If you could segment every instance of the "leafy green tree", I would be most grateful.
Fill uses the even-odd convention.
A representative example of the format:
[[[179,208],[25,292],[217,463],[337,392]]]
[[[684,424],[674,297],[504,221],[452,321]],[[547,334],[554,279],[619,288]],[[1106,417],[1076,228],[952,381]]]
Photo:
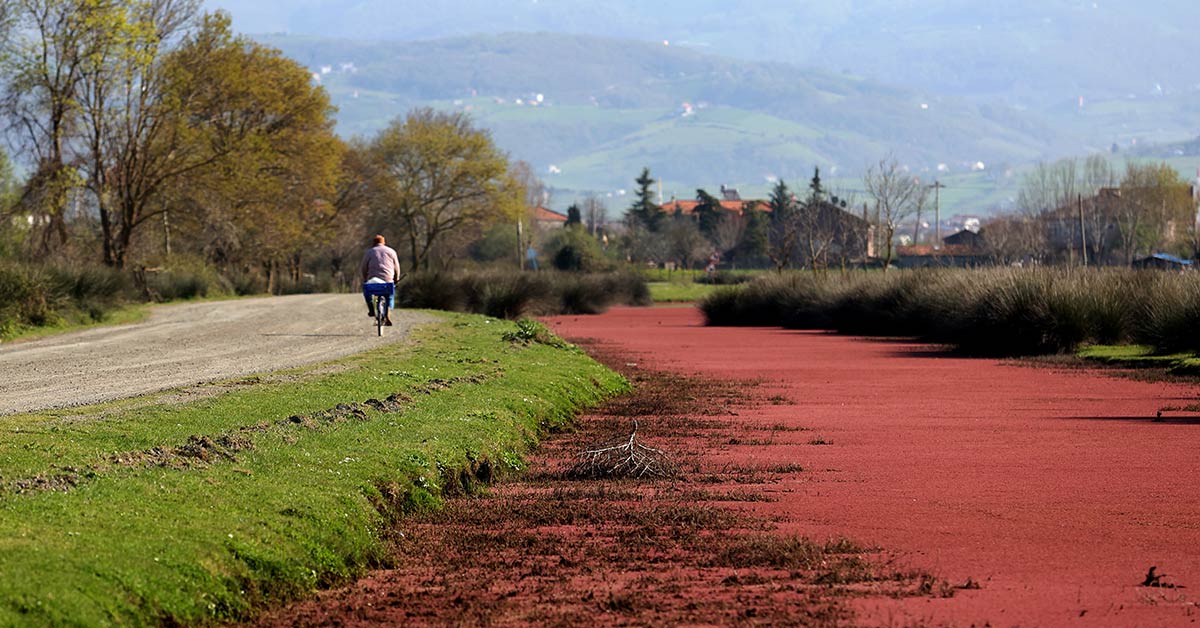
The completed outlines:
[[[17,179],[13,165],[6,152],[0,150],[0,258],[14,257],[23,246],[28,226],[24,216],[17,212],[13,211],[16,203],[19,198],[21,182]]]
[[[1190,225],[1195,223],[1196,205],[1188,185],[1174,168],[1164,162],[1143,164],[1129,161],[1122,181],[1120,198],[1117,203],[1116,220],[1128,264],[1141,255],[1169,248],[1187,254],[1192,252],[1189,227],[1186,237],[1179,225]]]
[[[430,254],[440,241],[456,230],[478,225],[520,212],[524,192],[509,176],[509,162],[486,132],[476,128],[466,115],[421,108],[411,112],[403,119],[397,119],[377,135],[372,144],[372,153],[386,174],[376,221],[380,226],[399,234],[408,247],[409,260],[414,270],[430,268]]]
[[[340,211],[352,205],[351,199],[339,197],[338,179],[345,175],[342,158],[345,148],[332,132],[332,109],[325,91],[312,85],[308,70],[277,52],[233,34],[225,14],[207,16],[153,67],[143,68],[143,85],[154,85],[153,98],[130,102],[123,87],[107,105],[98,99],[89,129],[105,149],[94,151],[88,185],[101,197],[101,217],[107,216],[105,253],[114,265],[123,266],[133,235],[155,217],[170,216],[203,232],[214,229],[220,234],[226,259],[234,259],[239,249],[267,271],[269,288],[276,288],[276,273],[282,266],[298,279],[303,254],[335,236]],[[124,129],[102,124],[105,118],[122,120]]]
[[[342,151],[330,208],[329,231],[317,246],[317,250],[323,251],[334,277],[344,278],[356,271],[361,256],[370,208],[374,205],[374,197],[380,187],[376,180],[381,175],[371,159],[369,147],[364,139],[356,138],[347,142]]]
[[[573,224],[565,227],[552,235],[543,247],[555,268],[564,271],[598,272],[608,270],[610,266],[598,241],[587,232],[581,224]]]
[[[483,237],[473,243],[470,248],[472,258],[477,261],[492,264],[497,263],[514,267],[518,264],[513,252],[518,249],[517,230],[505,222],[498,222],[484,231]]]

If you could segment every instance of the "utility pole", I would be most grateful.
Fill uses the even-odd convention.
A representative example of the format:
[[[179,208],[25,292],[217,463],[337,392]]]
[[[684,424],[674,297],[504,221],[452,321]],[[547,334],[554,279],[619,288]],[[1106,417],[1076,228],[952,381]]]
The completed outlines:
[[[1078,214],[1081,238],[1081,243],[1082,265],[1087,268],[1088,265],[1087,242],[1084,215],[1083,201],[1082,194],[1078,194]]]
[[[940,219],[940,189],[947,187],[935,179],[935,183],[929,186],[935,190],[935,238],[934,249],[940,249],[942,245],[942,241]]]
[[[524,239],[522,220],[519,217],[516,224],[517,230],[517,243],[518,263],[521,271],[525,271],[525,250],[523,245]]]

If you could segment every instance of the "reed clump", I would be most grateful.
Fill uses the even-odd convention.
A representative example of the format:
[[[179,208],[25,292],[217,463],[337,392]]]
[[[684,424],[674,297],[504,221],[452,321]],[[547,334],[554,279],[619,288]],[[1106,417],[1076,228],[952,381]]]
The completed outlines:
[[[526,316],[564,314],[593,314],[600,313],[615,305],[647,306],[651,303],[648,289],[643,278],[635,273],[599,273],[479,271],[456,273],[418,273],[408,277],[400,284],[397,294],[397,306],[477,313],[504,319],[518,319]]]
[[[1146,344],[1161,352],[1200,351],[1200,274],[1118,269],[1028,269],[1004,268],[981,270],[944,269],[826,275],[796,273],[763,277],[745,286],[724,288],[702,301],[701,308],[709,325],[775,325],[797,329],[825,329],[853,335],[913,337],[929,342],[948,345],[967,354],[987,356],[1025,356],[1072,352],[1083,344]]]

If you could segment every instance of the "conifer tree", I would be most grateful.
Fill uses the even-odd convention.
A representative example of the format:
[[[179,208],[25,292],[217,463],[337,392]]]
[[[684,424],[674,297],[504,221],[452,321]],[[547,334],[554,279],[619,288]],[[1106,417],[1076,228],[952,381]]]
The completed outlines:
[[[627,219],[635,222],[652,232],[657,232],[661,225],[663,216],[659,205],[653,201],[653,187],[656,182],[650,175],[649,168],[644,168],[642,173],[636,180],[638,187],[635,193],[635,200],[627,212]]]

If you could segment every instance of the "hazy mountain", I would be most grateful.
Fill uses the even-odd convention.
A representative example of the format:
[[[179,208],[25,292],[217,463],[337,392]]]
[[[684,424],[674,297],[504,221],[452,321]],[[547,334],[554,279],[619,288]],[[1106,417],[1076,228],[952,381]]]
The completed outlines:
[[[340,131],[345,134],[370,133],[415,105],[429,105],[470,111],[514,157],[526,159],[546,173],[549,184],[570,189],[610,190],[625,186],[646,165],[690,196],[697,185],[717,183],[764,183],[769,177],[806,178],[817,165],[829,173],[857,173],[871,160],[892,153],[921,170],[935,171],[940,163],[952,171],[969,171],[979,163],[1021,162],[1081,147],[1076,139],[1055,131],[1035,116],[1000,106],[983,106],[959,99],[933,96],[857,78],[787,65],[736,60],[663,44],[555,34],[511,34],[413,42],[366,42],[269,35],[261,38],[318,72],[340,108]]]
[[[1132,0],[1012,0],[1002,3],[956,0],[833,0],[804,3],[780,0],[660,0],[656,2],[559,0],[293,0],[285,6],[263,0],[209,0],[209,7],[229,9],[242,32],[278,34],[262,38],[316,70],[330,66],[323,80],[340,107],[340,130],[346,134],[370,132],[417,104],[468,109],[509,152],[544,169],[552,185],[575,189],[609,189],[628,184],[628,172],[650,164],[682,193],[717,182],[760,183],[770,176],[805,177],[816,164],[849,175],[883,152],[894,151],[918,170],[965,178],[950,195],[977,211],[1008,198],[1021,162],[1118,148],[1127,155],[1149,143],[1175,143],[1200,134],[1200,39],[1192,35],[1192,4],[1179,0],[1139,3]],[[547,106],[515,105],[541,93]],[[691,117],[681,115],[684,101],[696,107]],[[989,167],[982,173],[969,173],[980,161]],[[353,63],[355,72],[341,72],[341,63]],[[577,37],[510,33],[568,33]]]
[[[452,0],[295,0],[282,7],[274,0],[209,0],[210,7],[230,9],[240,30],[259,33],[272,32],[361,39],[424,40],[481,33],[558,32],[670,42],[726,56],[793,63],[847,72],[886,83],[1037,107],[1084,98],[1092,99],[1191,91],[1200,83],[1200,39],[1195,36],[1196,5],[1190,0],[1010,0],[1002,3],[973,0],[834,0],[800,3],[789,0],[605,0]]]

